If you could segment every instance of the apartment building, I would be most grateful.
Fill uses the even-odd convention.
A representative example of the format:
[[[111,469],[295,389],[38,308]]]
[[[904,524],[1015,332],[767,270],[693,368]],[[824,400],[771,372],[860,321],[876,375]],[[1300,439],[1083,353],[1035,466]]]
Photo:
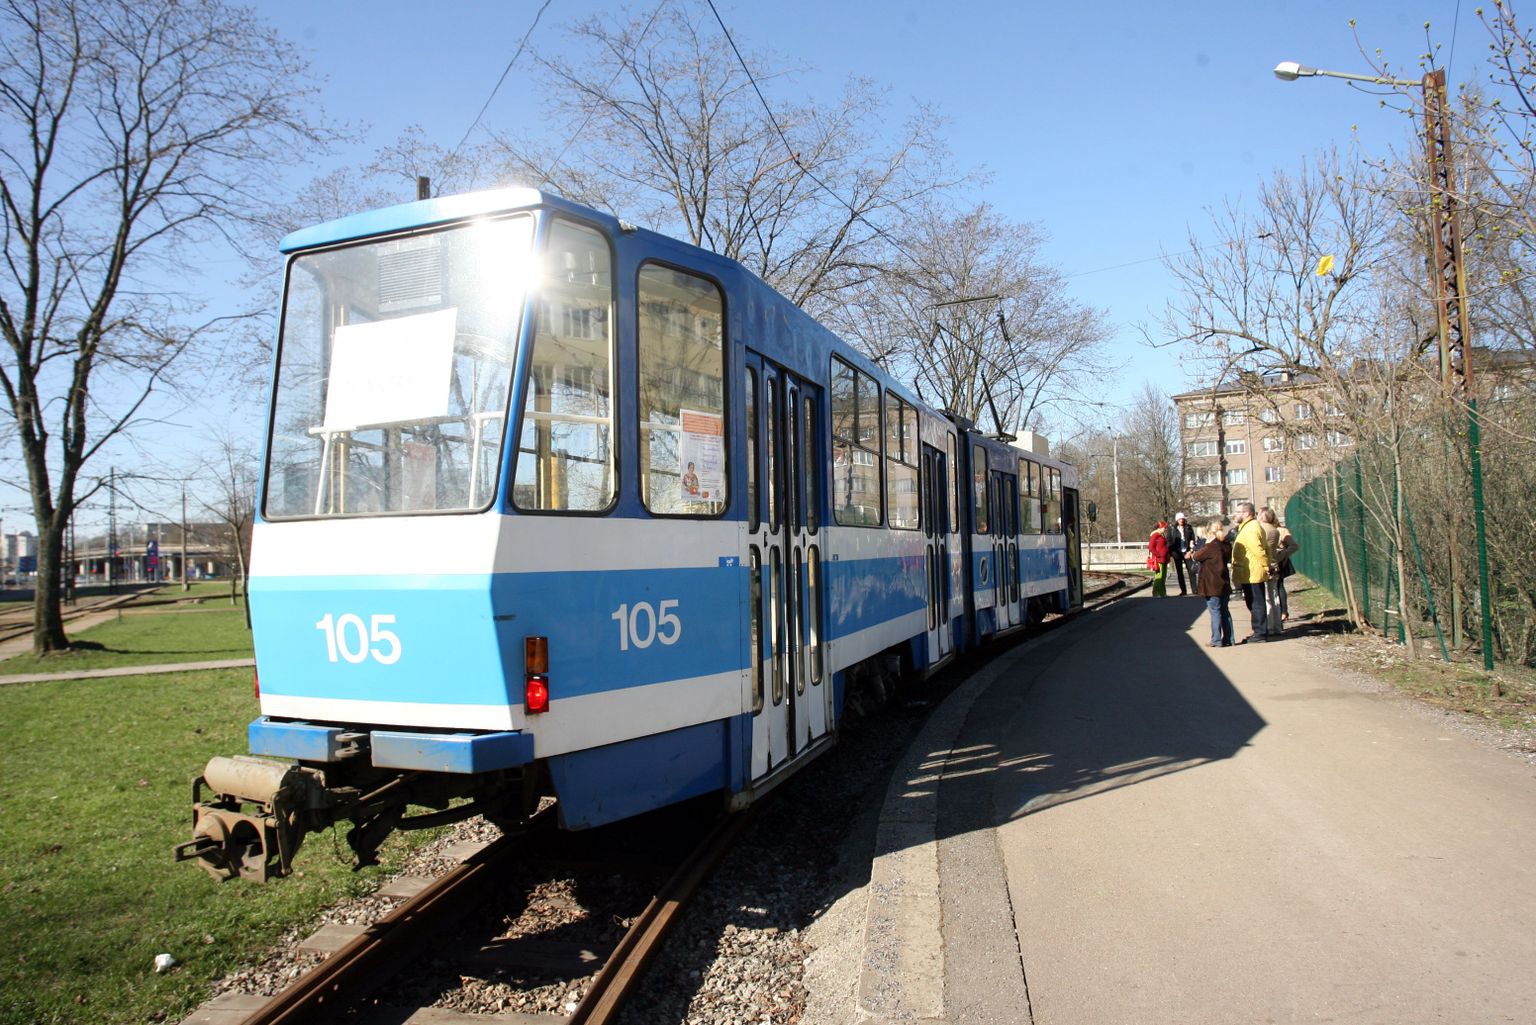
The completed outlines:
[[[1328,402],[1320,382],[1274,374],[1263,378],[1258,388],[1251,384],[1201,389],[1172,396],[1179,418],[1185,492],[1191,517],[1229,514],[1234,502],[1247,500],[1282,511],[1288,498],[1320,469],[1343,455],[1353,444],[1335,404]]]

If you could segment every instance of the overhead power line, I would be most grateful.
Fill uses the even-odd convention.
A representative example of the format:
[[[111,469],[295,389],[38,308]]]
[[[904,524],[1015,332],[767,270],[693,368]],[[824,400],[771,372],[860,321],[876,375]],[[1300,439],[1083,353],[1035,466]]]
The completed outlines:
[[[713,0],[706,0],[739,63],[767,115],[770,124],[798,168],[816,185],[849,211],[854,218],[863,223],[890,244],[915,266],[919,263],[896,239],[878,225],[871,221],[860,211],[817,177],[802,161],[799,154],[789,142],[750,69],[741,54],[722,18]]]
[[[448,160],[452,161],[481,120],[524,49],[533,32],[537,27],[543,14],[554,0],[544,0],[528,29],[524,34],[511,58],[474,119],[449,155]]]

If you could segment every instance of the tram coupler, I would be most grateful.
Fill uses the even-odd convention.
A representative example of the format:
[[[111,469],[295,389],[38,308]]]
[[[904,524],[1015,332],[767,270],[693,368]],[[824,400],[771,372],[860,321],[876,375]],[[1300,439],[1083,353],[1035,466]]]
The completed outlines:
[[[293,858],[308,828],[303,812],[323,799],[324,781],[317,771],[294,764],[247,756],[213,757],[193,785],[193,839],[174,847],[175,860],[195,860],[218,880],[242,878],[258,882],[290,874]],[[203,801],[204,786],[213,794],[213,800]]]

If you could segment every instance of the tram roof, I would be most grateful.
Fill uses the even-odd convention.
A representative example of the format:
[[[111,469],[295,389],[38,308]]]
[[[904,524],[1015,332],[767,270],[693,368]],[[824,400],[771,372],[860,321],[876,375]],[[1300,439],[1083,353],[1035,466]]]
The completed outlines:
[[[478,216],[543,206],[561,209],[588,219],[610,222],[615,230],[619,223],[610,216],[538,190],[525,188],[505,188],[431,198],[358,213],[298,230],[287,235],[278,246],[283,253],[393,232],[441,224]]]

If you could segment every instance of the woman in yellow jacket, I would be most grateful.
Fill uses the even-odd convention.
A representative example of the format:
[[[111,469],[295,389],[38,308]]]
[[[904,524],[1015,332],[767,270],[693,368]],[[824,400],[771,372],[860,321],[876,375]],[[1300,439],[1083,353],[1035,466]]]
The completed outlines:
[[[1274,553],[1256,516],[1253,502],[1243,501],[1236,504],[1235,513],[1239,528],[1233,547],[1232,566],[1232,581],[1243,586],[1251,617],[1251,634],[1240,643],[1267,639],[1280,633],[1279,610],[1267,597],[1265,584],[1276,570]]]

